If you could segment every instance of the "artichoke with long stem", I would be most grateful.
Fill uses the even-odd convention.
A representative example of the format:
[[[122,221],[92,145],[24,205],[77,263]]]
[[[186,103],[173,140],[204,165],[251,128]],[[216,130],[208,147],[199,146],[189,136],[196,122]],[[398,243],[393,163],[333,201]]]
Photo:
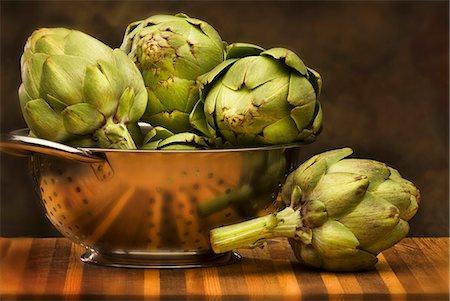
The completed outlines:
[[[262,245],[265,240],[276,237],[288,237],[297,259],[307,266],[332,271],[357,271],[372,267],[377,261],[377,255],[382,251],[394,245],[407,235],[409,228],[408,221],[416,214],[420,197],[419,190],[409,181],[405,179],[394,169],[380,162],[372,160],[347,158],[353,151],[348,148],[324,152],[309,159],[288,176],[282,190],[282,199],[288,207],[276,213],[236,224],[211,230],[211,243],[214,251],[220,253],[239,248],[250,248]]]
[[[22,83],[19,89],[19,98],[24,118],[34,136],[45,139],[72,144],[81,142],[104,148],[136,149],[136,145],[129,132],[127,126],[137,122],[143,114],[147,104],[147,94],[141,74],[132,61],[119,49],[114,50],[93,37],[79,31],[62,28],[43,28],[33,32],[27,41],[21,60]]]

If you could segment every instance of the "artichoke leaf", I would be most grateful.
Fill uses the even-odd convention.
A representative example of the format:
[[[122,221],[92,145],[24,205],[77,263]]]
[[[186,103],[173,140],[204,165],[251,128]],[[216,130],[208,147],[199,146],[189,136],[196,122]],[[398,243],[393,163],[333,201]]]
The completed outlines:
[[[372,268],[376,264],[378,260],[376,256],[370,253],[363,250],[357,250],[354,254],[350,255],[338,256],[337,257],[333,256],[329,257],[325,256],[322,257],[322,268],[326,270],[337,272],[346,272],[359,271]]]
[[[23,110],[25,118],[29,124],[30,128],[32,128],[34,133],[37,137],[49,140],[56,141],[63,141],[67,139],[71,135],[65,130],[63,122],[62,117],[59,113],[55,112],[45,100],[41,99],[35,99],[27,102],[24,107]]]
[[[313,69],[308,67],[307,68],[309,76],[309,80],[314,88],[316,95],[317,98],[319,98],[321,94],[322,86],[322,79],[319,73]]]
[[[329,220],[320,227],[312,229],[313,234],[312,245],[325,257],[329,257],[333,258],[343,256],[353,256],[358,252],[359,242],[355,235],[343,224],[337,221]]]
[[[258,55],[265,50],[265,49],[257,45],[252,44],[248,43],[239,42],[237,43],[233,43],[227,46],[226,51],[226,59],[243,58],[243,57],[252,56],[256,56]]]
[[[81,103],[69,106],[62,111],[62,116],[65,128],[71,133],[79,135],[85,135],[93,132],[102,126],[103,123],[105,122],[104,117],[97,109],[90,104],[86,103]]]
[[[397,243],[407,235],[409,231],[409,225],[405,220],[400,220],[398,224],[396,225],[392,231],[387,234],[381,239],[377,240],[373,243],[364,247],[364,251],[365,250],[375,255],[379,254],[382,251],[387,249],[391,247]]]
[[[366,159],[360,159],[350,158],[335,163],[330,166],[329,172],[350,171],[350,170],[355,173],[360,174],[366,175],[368,177],[370,184],[368,188],[369,191],[373,191],[383,182],[390,177],[390,172],[386,164],[377,161]]]
[[[373,243],[377,240],[381,238],[394,229],[399,222],[399,210],[395,206],[381,198],[374,197],[370,192],[367,191],[363,199],[350,213],[339,219],[339,222],[347,227],[356,236],[360,243],[362,248]]]
[[[311,200],[320,201],[325,204],[329,219],[337,219],[349,213],[357,206],[364,196],[369,183],[367,177],[351,173],[340,172],[338,173],[328,173],[321,177],[315,188],[307,197]]]
[[[291,73],[289,83],[289,93],[287,99],[290,105],[297,106],[303,106],[309,104],[315,105],[316,99],[317,97],[314,89],[312,85],[306,78],[302,76],[297,73]]]
[[[204,105],[203,101],[199,100],[198,100],[194,107],[189,116],[189,121],[193,128],[199,131],[204,135],[206,136],[210,136],[211,134],[209,131],[204,113]]]
[[[115,97],[113,90],[109,81],[96,65],[91,65],[86,67],[86,75],[83,89],[85,101],[95,107],[99,111],[106,116],[110,116],[116,111],[118,103]]]
[[[295,53],[288,49],[284,48],[271,48],[271,49],[263,51],[260,55],[273,57],[274,58],[278,60],[284,60],[285,64],[299,72],[301,74],[305,76],[307,75],[307,69],[304,63],[303,62]]]

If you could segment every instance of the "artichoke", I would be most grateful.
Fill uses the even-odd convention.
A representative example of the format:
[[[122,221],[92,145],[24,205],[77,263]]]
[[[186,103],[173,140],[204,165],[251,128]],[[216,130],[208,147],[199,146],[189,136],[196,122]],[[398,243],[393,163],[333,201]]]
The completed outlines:
[[[226,60],[201,78],[202,85],[201,98],[196,105],[190,117],[191,122],[196,129],[209,136],[223,138],[225,142],[234,146],[252,146],[293,143],[299,141],[310,140],[320,132],[322,121],[322,113],[320,104],[318,100],[321,91],[322,81],[319,73],[307,67],[295,53],[287,49],[281,48],[274,48],[267,50],[255,45],[243,43],[236,43],[228,46]]]
[[[105,148],[135,149],[136,146],[126,126],[138,121],[144,112],[147,104],[147,94],[141,74],[134,64],[122,50],[112,49],[93,37],[79,31],[62,28],[43,28],[33,32],[27,41],[21,60],[22,83],[19,89],[19,97],[23,116],[33,135],[47,140],[77,144],[80,140],[85,144],[93,144]]]
[[[197,77],[209,71],[224,60],[224,43],[215,29],[205,22],[197,19],[191,18],[184,14],[178,14],[174,16],[168,15],[156,15],[141,21],[133,22],[127,27],[121,49],[125,51],[138,67],[142,74],[148,91],[149,104],[142,119],[154,126],[160,126],[166,128],[174,133],[189,131],[192,127],[189,122],[189,115],[199,97]]]
[[[143,143],[144,144],[140,149],[151,150],[193,150],[206,149],[210,148],[211,140],[204,137],[188,132],[178,133],[174,134],[174,133],[162,127],[154,127],[148,132],[144,138]]]
[[[211,230],[211,243],[214,251],[220,253],[236,248],[260,246],[265,239],[276,237],[288,237],[297,259],[307,266],[332,271],[357,271],[372,267],[377,261],[377,254],[399,242],[409,231],[408,221],[416,214],[420,197],[419,191],[412,183],[405,179],[394,169],[380,162],[371,160],[347,158],[353,151],[348,148],[327,152],[314,156],[289,175],[282,189],[282,198],[288,207],[276,213],[237,224]]]

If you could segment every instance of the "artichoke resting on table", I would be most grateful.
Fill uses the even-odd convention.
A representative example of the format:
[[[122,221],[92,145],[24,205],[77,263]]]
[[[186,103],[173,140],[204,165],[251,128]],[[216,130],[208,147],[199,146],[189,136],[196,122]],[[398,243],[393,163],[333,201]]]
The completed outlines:
[[[74,145],[95,146],[106,148],[137,149],[128,129],[127,125],[138,121],[144,112],[147,104],[147,94],[141,74],[132,61],[119,49],[112,49],[93,37],[79,31],[62,28],[43,28],[33,32],[27,41],[21,60],[22,83],[19,89],[19,97],[23,115],[33,135],[45,139]]]
[[[306,266],[333,271],[357,271],[372,267],[377,261],[377,255],[382,251],[394,245],[407,235],[409,228],[408,221],[416,214],[420,197],[419,191],[412,183],[405,179],[394,169],[380,162],[372,160],[347,158],[353,151],[348,148],[324,152],[309,159],[288,176],[282,190],[282,198],[287,207],[277,213],[232,225],[211,230],[211,242],[214,252],[221,253],[237,248],[250,248],[262,245],[265,240],[276,237],[288,237],[297,259]]]

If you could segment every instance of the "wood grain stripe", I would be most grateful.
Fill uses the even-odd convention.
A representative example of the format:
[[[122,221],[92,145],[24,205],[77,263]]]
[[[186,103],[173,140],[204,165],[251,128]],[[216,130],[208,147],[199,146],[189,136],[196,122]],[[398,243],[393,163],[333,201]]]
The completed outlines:
[[[277,276],[280,288],[281,289],[280,293],[283,297],[283,299],[291,299],[294,297],[301,299],[301,291],[298,283],[293,273],[291,265],[287,255],[285,254],[289,254],[290,249],[283,248],[283,245],[286,245],[285,241],[281,240],[275,240],[271,242],[273,243],[268,243],[267,248],[270,255],[269,257],[273,262],[274,269]],[[277,250],[283,250],[282,253],[278,253]]]
[[[441,238],[442,244],[438,244],[434,243],[432,238],[415,238],[414,241],[418,247],[423,253],[427,261],[434,269],[440,276],[444,283],[449,283],[449,238]]]
[[[242,262],[242,266],[245,277],[245,281],[247,286],[250,299],[259,299],[263,297],[267,299],[272,298],[275,296],[280,296],[281,288],[278,281],[274,281],[274,267],[267,250],[267,248],[256,248],[252,250],[239,250],[240,254],[245,257]]]
[[[343,296],[344,291],[335,273],[320,273],[322,279],[328,293],[329,299],[330,300],[338,300],[342,299],[342,294]]]
[[[19,295],[22,291],[22,277],[25,270],[26,265],[31,248],[32,244],[32,239],[26,238],[12,240],[8,251],[2,260],[2,263],[0,277],[0,283],[3,283],[0,287],[1,293],[3,295]]]
[[[172,300],[181,298],[182,296],[186,296],[187,291],[186,290],[186,279],[185,274],[183,270],[174,269],[170,270],[168,269],[160,270],[160,288],[161,300]]]
[[[80,256],[84,250],[83,248],[77,245],[72,243],[70,248],[71,248],[70,256],[68,260],[69,261],[67,269],[67,275],[64,284],[63,291],[63,295],[67,298],[74,298],[79,295],[81,287],[81,283],[83,275],[83,269],[85,264],[80,260]]]
[[[379,299],[386,295],[389,291],[380,276],[377,270],[373,269],[367,271],[355,273],[354,274],[363,292],[364,299]]]
[[[208,268],[202,269],[202,274],[203,282],[205,290],[204,294],[209,298],[214,299],[220,298],[222,291],[220,283],[219,278],[218,268],[214,267],[210,267],[212,268]],[[201,291],[199,295],[203,295]]]
[[[151,298],[153,299],[157,297],[159,298],[160,292],[160,274],[159,270],[153,270],[149,269],[144,271],[144,296],[147,298]]]
[[[55,239],[32,239],[32,243],[29,255],[25,269],[26,271],[22,278],[22,284],[23,290],[29,292],[30,295],[42,296],[45,292],[47,280],[49,276],[50,267],[53,259],[56,241]]]
[[[311,270],[306,268],[296,261],[291,261],[292,268],[298,283],[304,300],[311,300],[309,299],[318,300],[328,299],[326,288],[322,278],[319,272]]]
[[[377,263],[376,268],[381,278],[388,289],[391,296],[393,300],[406,300],[406,292],[399,280],[395,275],[389,264],[383,254],[378,254],[378,265]]]
[[[402,259],[402,253],[399,254],[396,250],[399,246],[398,244],[395,248],[391,248],[383,252],[384,257],[393,271],[395,276],[400,282],[407,293],[407,297],[410,295],[419,295],[425,293],[422,287],[409,268],[407,263]],[[410,260],[418,260],[417,258],[413,258]],[[414,255],[414,252],[410,253]]]
[[[45,291],[59,296],[63,295],[64,287],[65,279],[66,281],[67,269],[69,264],[71,253],[71,242],[67,239],[55,239],[54,250],[51,264],[49,272],[50,277],[48,278]]]
[[[359,300],[363,300],[363,290],[361,286],[359,284],[356,278],[353,274],[347,273],[340,273],[342,274],[338,274],[338,279],[341,285],[344,292],[344,296],[352,296],[349,298],[353,301]]]
[[[244,272],[242,268],[242,260],[241,262],[234,264],[222,266],[218,269],[219,282],[222,289],[222,295],[227,299],[240,299],[248,295],[248,289],[244,277]]]
[[[414,249],[414,254],[422,260],[412,260],[408,263],[411,268],[412,273],[419,282],[425,291],[429,291],[431,288],[435,287],[442,291],[448,288],[448,281],[447,284],[440,274],[434,267],[427,256],[423,253],[419,246],[412,240],[405,242],[404,246],[408,246]],[[405,257],[407,261],[409,257]]]

